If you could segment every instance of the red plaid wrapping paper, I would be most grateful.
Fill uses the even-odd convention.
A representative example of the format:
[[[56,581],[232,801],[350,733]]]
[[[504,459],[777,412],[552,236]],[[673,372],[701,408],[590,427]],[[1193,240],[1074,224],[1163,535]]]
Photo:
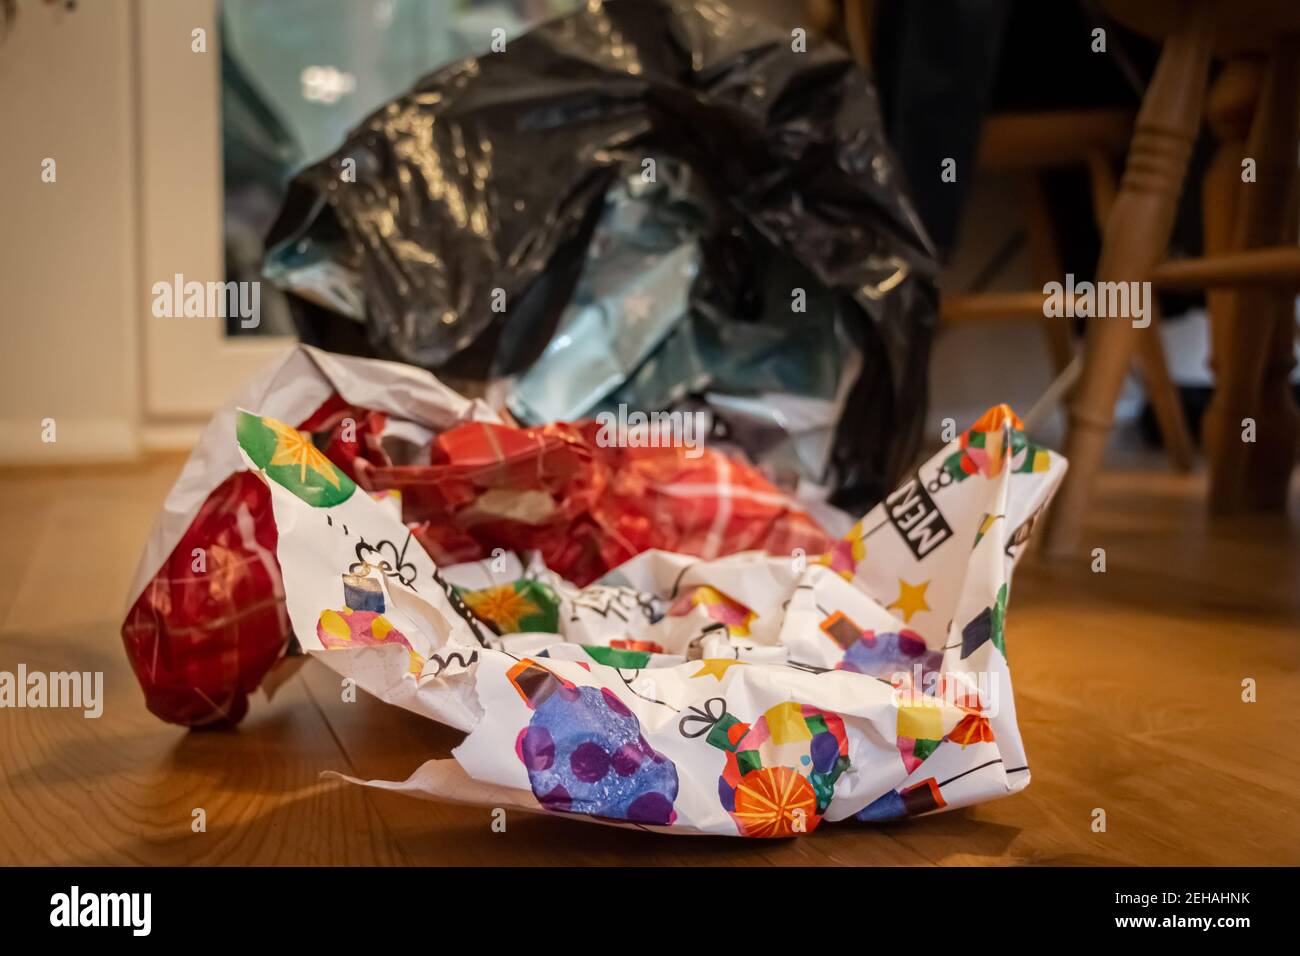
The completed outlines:
[[[706,448],[692,459],[684,448],[600,447],[595,422],[557,423],[533,429],[477,422],[456,427],[435,437],[428,465],[395,465],[383,446],[385,414],[351,406],[335,395],[302,423],[332,460],[368,491],[400,490],[405,520],[437,564],[489,558],[495,549],[540,552],[549,568],[582,587],[640,552],[657,548],[710,558],[751,549],[813,555],[829,550],[831,537],[753,467]],[[151,711],[165,720],[186,725],[235,724],[247,713],[247,698],[287,649],[292,636],[285,612],[269,496],[261,481],[247,472],[230,475],[209,497],[177,546],[137,599],[122,627],[123,639]],[[195,548],[205,552],[206,572],[193,570]]]
[[[832,540],[813,520],[752,467],[704,447],[694,459],[681,447],[601,447],[595,439],[599,428],[595,421],[527,428],[481,423],[464,424],[437,437],[430,466],[401,468],[375,467],[368,474],[372,490],[397,489],[402,493],[404,517],[416,526],[416,535],[436,562],[447,563],[490,557],[494,549],[540,551],[548,567],[582,587],[642,551],[659,548],[709,558],[751,549],[792,554],[797,547],[814,556],[828,549]]]
[[[126,651],[143,690],[149,710],[166,721],[188,726],[236,725],[248,711],[248,697],[285,652],[292,637],[276,553],[277,537],[268,490],[260,479],[249,472],[232,474],[210,493],[180,541],[131,606],[121,631]],[[364,429],[382,428],[382,415],[351,408],[335,394],[300,425],[301,430],[330,435],[332,457],[352,474],[361,455],[377,456],[378,436],[363,434]],[[358,422],[358,439],[351,444],[336,441],[345,418]],[[202,553],[202,569],[196,569],[196,548]]]
[[[190,726],[236,724],[247,712],[247,698],[286,649],[291,634],[276,555],[277,537],[268,489],[255,475],[245,472],[229,476],[209,497],[175,549],[132,606],[122,627],[122,638],[150,710],[166,721]],[[195,570],[194,549],[202,549],[204,570]]]

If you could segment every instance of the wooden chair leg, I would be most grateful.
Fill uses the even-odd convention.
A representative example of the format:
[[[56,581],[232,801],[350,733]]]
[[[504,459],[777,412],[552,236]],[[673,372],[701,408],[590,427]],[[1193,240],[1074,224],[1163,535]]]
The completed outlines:
[[[1150,401],[1171,464],[1176,471],[1187,472],[1192,469],[1194,454],[1191,433],[1177,388],[1169,373],[1162,339],[1159,333],[1161,314],[1155,295],[1150,302],[1152,324],[1138,336],[1138,363],[1147,396]]]
[[[1184,26],[1165,41],[1157,69],[1143,100],[1120,189],[1106,222],[1097,281],[1146,281],[1152,266],[1162,257],[1168,243],[1194,137],[1201,121],[1210,53],[1209,5],[1205,0],[1190,5]],[[1083,374],[1072,399],[1066,453],[1071,467],[1050,520],[1045,542],[1047,553],[1060,556],[1073,554],[1079,546],[1095,475],[1101,465],[1119,391],[1141,335],[1156,335],[1154,325],[1140,330],[1123,318],[1094,318],[1088,321]]]
[[[1151,403],[1171,465],[1178,471],[1190,471],[1193,463],[1194,445],[1178,392],[1169,374],[1161,337],[1158,333],[1161,317],[1155,296],[1151,299],[1153,335],[1139,336],[1138,360],[1146,391]],[[1096,151],[1087,157],[1094,210],[1099,229],[1104,232],[1108,215],[1117,192],[1116,176],[1107,157]]]
[[[1294,290],[1242,287],[1209,294],[1215,392],[1204,421],[1204,441],[1210,466],[1210,508],[1217,513],[1284,506],[1300,425],[1287,385],[1292,358],[1283,352],[1283,340],[1293,326]],[[1297,94],[1300,83],[1300,47],[1289,39],[1269,58],[1266,69],[1259,63],[1232,63],[1218,83],[1233,85],[1210,101],[1216,112],[1212,126],[1221,141],[1207,185],[1207,253],[1213,245],[1222,248],[1229,225],[1209,215],[1211,201],[1226,202],[1235,195],[1227,243],[1231,252],[1294,241],[1295,219],[1286,199],[1294,194],[1296,156],[1300,134]],[[1241,182],[1243,158],[1255,160],[1255,182]],[[1257,85],[1260,93],[1252,111],[1241,103]],[[1254,444],[1244,440],[1246,419],[1254,420]],[[1251,115],[1249,138],[1242,144],[1243,115]]]
[[[1088,153],[1087,162],[1094,219],[1099,230],[1103,232],[1118,190],[1117,177],[1109,156],[1097,149]]]
[[[1206,114],[1207,125],[1218,144],[1203,181],[1203,248],[1207,257],[1234,251],[1238,208],[1244,188],[1242,160],[1248,156],[1247,140],[1266,65],[1265,59],[1237,58],[1224,65],[1207,95]],[[1215,396],[1202,422],[1202,440],[1210,466],[1209,504],[1212,511],[1227,511],[1239,503],[1241,479],[1245,461],[1232,455],[1232,449],[1222,447],[1226,442],[1240,444],[1240,433],[1229,435],[1226,428],[1234,414],[1240,418],[1250,413],[1227,408],[1222,391]],[[1211,325],[1210,367],[1233,364],[1231,357],[1236,344],[1235,332],[1241,302],[1234,289],[1221,287],[1206,290],[1206,302]],[[1222,377],[1216,385],[1222,389]]]
[[[1248,464],[1246,480],[1246,499],[1252,508],[1269,511],[1287,511],[1291,477],[1300,449],[1300,411],[1296,406],[1290,381],[1295,365],[1296,328],[1293,290],[1281,298],[1275,317],[1269,354],[1261,381],[1257,426],[1260,439]]]
[[[1273,324],[1266,351],[1260,383],[1257,417],[1258,440],[1247,463],[1245,498],[1249,508],[1286,512],[1291,477],[1300,449],[1300,411],[1296,405],[1291,386],[1291,374],[1296,364],[1296,288],[1281,288],[1272,298]],[[1289,146],[1284,146],[1279,171],[1283,177],[1279,206],[1286,211],[1280,227],[1282,242],[1294,245],[1300,232],[1300,182],[1294,160],[1300,145],[1300,43],[1294,38],[1280,47],[1274,86],[1279,94],[1277,104],[1271,107],[1283,129],[1290,122]],[[1293,160],[1288,163],[1284,158],[1289,154]]]

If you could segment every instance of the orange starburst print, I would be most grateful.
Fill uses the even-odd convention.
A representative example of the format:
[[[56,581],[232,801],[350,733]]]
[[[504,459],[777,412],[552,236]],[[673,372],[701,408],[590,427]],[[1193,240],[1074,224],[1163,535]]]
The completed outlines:
[[[513,585],[504,585],[497,587],[464,594],[464,599],[474,613],[481,618],[495,626],[502,634],[518,632],[520,628],[520,622],[525,618],[542,613],[541,609],[526,596],[516,591]]]
[[[336,489],[340,487],[339,479],[335,467],[323,453],[316,448],[306,434],[280,421],[270,418],[262,418],[263,424],[276,435],[276,446],[269,465],[299,467],[299,480],[305,483],[308,469],[322,478]]]
[[[993,742],[995,738],[988,718],[968,713],[948,734],[948,739],[960,745],[963,749],[970,744],[985,742]]]
[[[745,775],[736,788],[734,818],[746,837],[780,837],[812,831],[821,820],[816,811],[816,798],[812,786],[806,778],[786,766],[755,770]]]

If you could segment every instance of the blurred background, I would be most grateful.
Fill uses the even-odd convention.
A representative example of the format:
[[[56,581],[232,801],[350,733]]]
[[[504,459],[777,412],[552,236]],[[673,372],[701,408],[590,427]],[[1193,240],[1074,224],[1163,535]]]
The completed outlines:
[[[282,281],[261,283],[260,323],[152,318],[150,287],[160,276],[260,280],[270,231],[296,171],[337,151],[350,130],[432,70],[488,49],[495,29],[508,40],[581,6],[572,0],[129,0],[105,4],[5,0],[0,58],[0,120],[5,136],[0,244],[4,324],[11,362],[0,409],[0,461],[11,463],[129,461],[150,450],[186,449],[213,410],[299,331]],[[932,3],[764,0],[743,7],[785,30],[804,28],[844,46],[876,85],[883,130],[899,166],[895,188],[912,204],[933,248],[943,300],[930,352],[923,440],[935,445],[947,419],[962,427],[991,403],[1004,401],[1028,414],[1035,437],[1061,448],[1066,440],[1063,401],[1081,374],[1083,319],[1044,322],[1024,293],[1069,273],[1079,282],[1095,277],[1107,204],[1117,191],[1135,120],[1163,45],[1190,8],[1170,1],[1147,17],[1090,0],[936,0]],[[1187,459],[1213,384],[1205,292],[1172,286],[1159,290],[1163,410],[1179,422],[1172,459]],[[1204,176],[1216,151],[1210,124],[1199,119],[1166,248],[1170,259],[1202,253]],[[1171,426],[1161,420],[1148,375],[1127,375],[1115,406],[1120,441],[1154,449]],[[1255,44],[1233,38],[1214,52],[1212,75],[1230,72],[1227,54],[1263,57]],[[38,424],[49,416],[59,422],[58,443],[44,442]],[[34,174],[45,158],[57,159],[57,186]],[[205,52],[195,53],[188,39],[196,28],[205,32]],[[439,372],[465,388],[451,367]]]

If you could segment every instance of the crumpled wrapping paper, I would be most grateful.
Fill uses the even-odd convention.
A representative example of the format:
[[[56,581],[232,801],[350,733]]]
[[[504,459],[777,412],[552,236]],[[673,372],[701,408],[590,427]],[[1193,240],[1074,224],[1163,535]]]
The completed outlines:
[[[485,558],[500,550],[537,550],[550,568],[576,584],[586,584],[644,550],[663,548],[708,557],[759,547],[774,551],[822,551],[831,544],[826,532],[753,469],[713,449],[701,448],[698,457],[688,457],[680,447],[602,447],[596,421],[524,429],[478,421],[443,433],[434,442],[431,465],[371,469],[368,489],[398,492],[407,522],[419,522],[414,535],[434,559],[444,564]]]
[[[660,551],[643,551],[584,589],[567,582],[535,555],[525,564],[510,556],[439,569],[387,503],[358,490],[348,475],[268,414],[241,411],[232,431],[249,472],[267,483],[288,615],[302,648],[381,699],[468,732],[452,759],[427,761],[404,782],[356,781],[425,798],[576,815],[607,823],[673,832],[775,837],[809,833],[823,821],[896,819],[976,803],[1023,789],[1030,776],[1015,718],[1005,628],[1011,573],[1066,467],[1062,457],[1029,443],[1015,414],[999,405],[927,462],[823,554],[745,552],[708,560]]]
[[[395,521],[410,523],[416,540],[442,563],[491,558],[518,549],[537,550],[555,572],[584,585],[642,550],[661,547],[711,557],[749,548],[823,550],[831,540],[817,523],[749,466],[708,448],[687,456],[682,449],[600,447],[590,422],[521,429],[505,423],[484,403],[463,398],[425,372],[400,364],[336,355],[300,345],[252,382],[208,426],[169,496],[137,570],[121,633],[150,710],[165,720],[191,726],[237,723],[247,711],[248,698],[281,660],[295,653],[277,553],[277,534],[265,485],[248,470],[231,440],[239,404],[282,422],[297,451],[334,464],[347,479],[379,497]]]

